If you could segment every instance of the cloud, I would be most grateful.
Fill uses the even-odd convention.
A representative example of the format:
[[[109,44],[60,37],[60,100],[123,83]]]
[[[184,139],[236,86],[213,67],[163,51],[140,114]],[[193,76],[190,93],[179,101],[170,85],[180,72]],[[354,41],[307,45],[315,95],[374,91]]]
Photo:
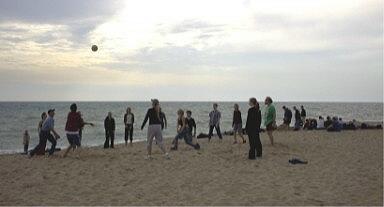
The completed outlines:
[[[21,1],[0,1],[0,71],[3,87],[23,82],[34,84],[59,85],[72,84],[82,88],[88,85],[111,88],[124,86],[145,90],[154,82],[165,90],[173,87],[179,83],[186,83],[186,88],[214,88],[210,91],[222,98],[230,90],[239,90],[246,98],[252,90],[247,86],[257,84],[257,93],[263,93],[270,89],[276,96],[287,97],[287,91],[302,91],[303,96],[310,98],[312,89],[303,89],[303,85],[318,82],[332,82],[332,84],[315,86],[316,90],[325,94],[333,89],[337,90],[332,97],[343,96],[342,91],[352,87],[360,97],[369,97],[373,100],[382,100],[383,34],[383,14],[381,1],[267,1],[182,1],[165,0],[159,1],[126,1],[122,2],[98,1],[59,1],[53,0]],[[93,43],[99,46],[99,52],[91,52],[90,47]],[[340,77],[349,77],[343,86],[337,87],[337,82],[343,81]],[[360,90],[352,81],[359,83]],[[264,87],[272,84],[273,89]],[[223,83],[219,87],[213,83]],[[60,77],[51,80],[50,77]]]

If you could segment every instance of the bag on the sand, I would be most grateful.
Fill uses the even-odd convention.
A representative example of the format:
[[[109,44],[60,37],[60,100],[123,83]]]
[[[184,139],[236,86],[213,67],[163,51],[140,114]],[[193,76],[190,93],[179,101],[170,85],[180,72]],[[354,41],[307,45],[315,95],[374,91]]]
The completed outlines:
[[[289,162],[289,163],[294,164],[307,164],[308,162],[309,161],[304,161],[297,158],[292,158],[294,159],[290,159]]]

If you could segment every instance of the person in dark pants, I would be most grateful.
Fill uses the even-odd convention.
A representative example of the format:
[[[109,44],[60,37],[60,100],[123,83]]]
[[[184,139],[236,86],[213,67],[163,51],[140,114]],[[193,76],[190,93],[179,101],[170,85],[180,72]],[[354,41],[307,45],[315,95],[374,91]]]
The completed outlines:
[[[44,122],[47,117],[46,111],[41,114],[41,119],[38,124],[38,132],[39,142],[37,146],[33,149],[31,150],[30,155],[30,156],[37,155],[44,155],[45,153],[46,141],[48,140],[44,140],[41,135],[41,129]]]
[[[104,144],[104,148],[114,148],[114,144],[115,126],[115,121],[113,117],[111,112],[108,112],[108,116],[105,118],[104,123],[105,131],[105,135],[106,139]]]
[[[299,111],[296,107],[295,105],[293,108],[295,112],[295,120],[294,131],[296,131],[300,129],[302,125],[302,121],[300,112]]]
[[[131,109],[132,108],[128,107],[125,115],[124,116],[125,134],[124,138],[125,140],[125,144],[127,147],[128,138],[128,136],[130,140],[130,144],[132,144],[133,138],[133,129],[134,119],[134,115],[131,111]]]
[[[195,148],[196,150],[200,149],[200,145],[198,143],[194,144],[193,144],[192,140],[192,136],[189,136],[189,126],[185,117],[184,116],[184,111],[180,109],[179,109],[177,113],[178,117],[177,122],[177,134],[174,139],[172,143],[173,143],[173,147],[171,147],[171,150],[177,150],[178,148],[178,140],[184,138],[186,144],[191,146]]]
[[[49,155],[53,155],[57,142],[55,141],[61,137],[57,134],[57,133],[54,128],[54,120],[53,118],[55,114],[55,109],[49,109],[48,112],[48,116],[44,121],[41,128],[40,134],[41,138],[41,142],[38,144],[43,143],[45,144],[47,140],[51,142],[51,147],[49,151]],[[35,154],[40,147],[36,147],[35,149],[31,151],[30,156],[31,157]],[[51,133],[52,131],[53,135]]]
[[[302,122],[305,122],[306,118],[306,110],[305,110],[303,105],[301,105],[301,112],[300,113]]]
[[[250,107],[248,111],[248,114],[245,128],[248,135],[250,147],[249,154],[248,158],[253,160],[257,157],[261,158],[262,156],[262,146],[259,135],[261,122],[261,112],[259,108],[259,104],[255,98],[250,98],[249,101],[249,105]]]
[[[213,112],[212,110],[209,114],[210,119],[209,124],[209,131],[208,140],[209,142],[211,138],[213,133],[213,129],[215,128],[218,136],[221,140],[222,138],[222,137],[220,129],[220,123],[221,115],[220,111],[217,110],[219,104],[215,103],[213,105]]]

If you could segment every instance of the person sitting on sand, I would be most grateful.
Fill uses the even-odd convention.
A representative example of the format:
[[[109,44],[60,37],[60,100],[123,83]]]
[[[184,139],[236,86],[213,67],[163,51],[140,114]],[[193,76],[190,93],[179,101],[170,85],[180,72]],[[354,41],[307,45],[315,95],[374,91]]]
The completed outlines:
[[[210,119],[209,122],[209,135],[208,140],[209,142],[213,134],[213,130],[215,127],[219,139],[222,139],[222,137],[220,129],[220,124],[221,114],[219,110],[218,112],[218,104],[216,103],[213,104],[213,109],[209,114]]]
[[[341,119],[343,118],[339,117],[338,121],[341,127],[341,129],[343,129],[345,124],[345,122]]]
[[[192,141],[192,137],[190,136],[188,136],[188,130],[189,132],[188,126],[186,122],[186,118],[184,116],[184,111],[181,109],[180,108],[177,112],[178,117],[177,122],[177,134],[174,139],[173,142],[173,147],[171,147],[171,150],[177,150],[178,148],[178,140],[184,138],[186,144],[191,146],[195,148],[195,149],[199,149],[200,147],[198,143],[197,144],[193,144]]]
[[[81,128],[84,124],[82,119],[80,115],[77,111],[77,106],[74,102],[70,107],[70,111],[67,116],[67,120],[65,128],[66,134],[69,144],[69,146],[63,155],[63,157],[66,157],[68,153],[72,148],[73,152],[74,150],[79,148],[80,146],[80,137],[79,132]],[[78,154],[77,157],[79,156]]]
[[[296,107],[295,105],[293,108],[295,112],[295,120],[294,131],[296,131],[300,129],[302,124],[302,121],[300,112]]]
[[[310,121],[310,125],[312,129],[316,129],[317,127],[317,120],[316,119],[312,119],[311,117]]]
[[[41,128],[41,136],[42,142],[40,143],[46,143],[47,140],[51,142],[51,147],[49,151],[49,155],[53,155],[57,142],[56,140],[60,138],[59,134],[55,131],[54,126],[54,121],[55,109],[49,109],[48,112],[48,116],[44,121]],[[37,152],[34,150],[32,150],[30,154],[30,158],[31,157]]]
[[[142,131],[147,121],[149,120],[149,124],[147,134],[147,158],[145,159],[152,159],[151,155],[152,149],[152,144],[154,137],[156,140],[157,144],[165,155],[166,159],[170,158],[168,153],[166,151],[163,143],[162,128],[160,116],[160,104],[158,100],[156,99],[152,99],[152,108],[148,109],[141,127]]]
[[[237,139],[236,136],[238,133],[242,140],[242,143],[246,143],[246,141],[243,136],[242,127],[242,122],[241,111],[239,110],[239,106],[238,104],[234,104],[233,120],[232,125],[233,129],[234,141],[233,145],[237,143]]]
[[[94,125],[93,123],[84,121],[84,119],[83,119],[81,111],[78,111],[78,113],[82,120],[82,126],[80,127],[79,134],[79,143],[80,145],[78,146],[81,146],[82,140],[82,132],[84,128],[84,126],[89,125],[93,127]]]
[[[316,129],[317,127],[317,123],[316,119],[309,118],[305,120],[305,125],[304,123],[303,129],[310,130]]]
[[[28,149],[30,138],[30,136],[28,130],[25,130],[23,134],[23,139],[24,153],[22,154],[28,154]]]
[[[339,122],[337,117],[333,117],[332,120],[332,125],[330,125],[327,129],[327,131],[332,132],[340,132],[342,128],[340,123]]]
[[[324,120],[322,116],[319,116],[317,123],[317,129],[324,129],[325,128],[324,125]]]
[[[310,130],[313,128],[310,127],[310,123],[309,119],[305,119],[304,125],[303,126],[303,130]]]
[[[250,107],[248,111],[245,129],[247,133],[249,139],[250,151],[249,149],[248,159],[252,160],[257,158],[256,157],[262,158],[262,146],[259,133],[260,133],[261,117],[261,112],[259,108],[259,105],[256,99],[257,98],[250,98],[249,101],[249,105]]]
[[[264,113],[264,125],[266,126],[266,130],[270,140],[271,145],[274,145],[273,134],[273,132],[276,127],[276,111],[274,105],[272,104],[273,102],[271,98],[270,96],[266,97],[265,102],[266,107]]]
[[[129,136],[130,142],[131,146],[132,145],[133,137],[133,129],[134,119],[134,115],[131,111],[131,109],[132,108],[128,107],[124,116],[125,134],[124,138],[125,142],[125,146],[127,146],[128,138]]]
[[[332,125],[332,120],[330,116],[328,116],[327,115],[326,120],[324,123],[324,127],[327,128]]]
[[[105,135],[106,139],[104,144],[104,148],[114,148],[114,144],[115,130],[116,126],[115,125],[115,121],[113,117],[112,116],[112,112],[108,112],[108,116],[106,117],[104,121]]]

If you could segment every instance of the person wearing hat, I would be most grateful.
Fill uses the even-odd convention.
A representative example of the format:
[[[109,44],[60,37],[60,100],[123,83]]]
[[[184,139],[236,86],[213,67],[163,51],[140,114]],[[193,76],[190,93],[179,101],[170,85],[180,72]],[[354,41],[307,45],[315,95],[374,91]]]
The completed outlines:
[[[165,155],[166,159],[169,159],[169,154],[167,153],[163,144],[162,129],[161,125],[160,112],[160,105],[158,100],[156,99],[152,99],[152,108],[148,109],[141,127],[142,131],[144,127],[145,126],[147,121],[149,120],[149,124],[147,134],[147,159],[151,159],[151,155],[153,138],[155,138],[158,145],[162,151]]]
[[[55,109],[49,109],[48,112],[48,116],[44,121],[41,128],[41,136],[42,142],[46,142],[48,140],[50,143],[51,141],[51,147],[48,152],[49,152],[49,155],[53,155],[54,152],[56,147],[57,142],[56,140],[60,138],[59,134],[55,131],[54,126],[54,121]],[[35,151],[32,151],[30,154],[31,158],[34,155]]]

